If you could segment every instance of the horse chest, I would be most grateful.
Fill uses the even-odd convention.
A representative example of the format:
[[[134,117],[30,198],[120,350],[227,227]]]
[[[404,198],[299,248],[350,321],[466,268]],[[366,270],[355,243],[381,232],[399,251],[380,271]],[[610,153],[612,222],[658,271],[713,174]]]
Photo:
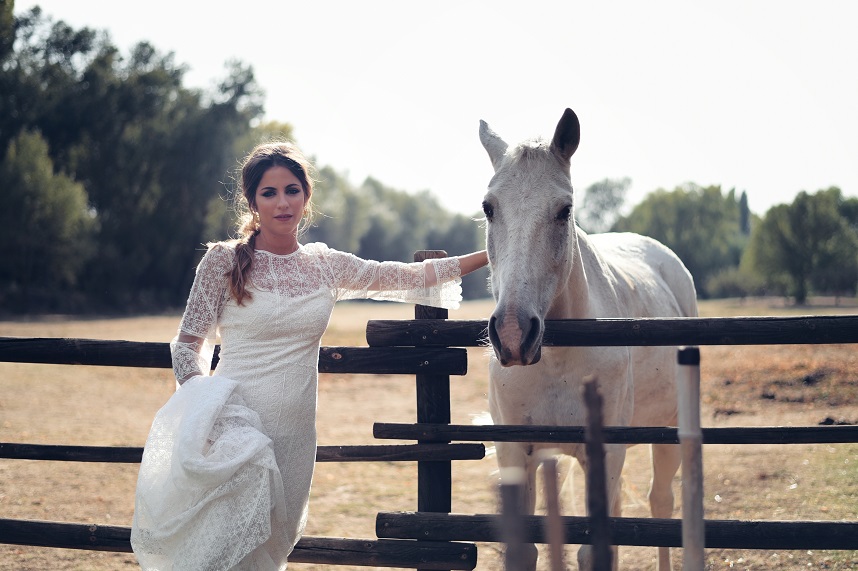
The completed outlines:
[[[583,385],[588,378],[596,378],[605,403],[604,416],[612,422],[627,424],[632,411],[631,400],[632,389],[628,351],[624,348],[545,348],[542,360],[533,366],[504,368],[494,361],[490,368],[490,406],[496,423],[578,425],[586,423],[586,408],[583,401]]]

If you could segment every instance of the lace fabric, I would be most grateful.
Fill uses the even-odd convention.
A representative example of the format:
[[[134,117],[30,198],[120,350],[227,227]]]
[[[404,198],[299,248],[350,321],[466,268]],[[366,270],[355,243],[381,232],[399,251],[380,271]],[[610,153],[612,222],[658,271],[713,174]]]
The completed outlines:
[[[251,290],[273,293],[286,299],[296,299],[321,290],[329,290],[336,300],[369,299],[415,303],[451,309],[458,309],[461,298],[460,267],[456,258],[431,259],[420,263],[385,262],[365,260],[353,255],[328,248],[325,244],[314,243],[302,247],[295,253],[283,256],[261,251],[256,252],[250,274]],[[213,245],[200,262],[178,333],[171,343],[175,377],[180,380],[208,372],[216,333],[215,328],[224,307],[230,301],[227,275],[234,265],[235,248],[225,242]]]
[[[305,526],[316,450],[315,421],[319,344],[336,301],[367,298],[400,301],[455,308],[461,298],[458,260],[451,258],[412,264],[368,261],[313,243],[285,257],[257,250],[250,275],[252,297],[239,306],[228,294],[227,274],[234,261],[234,248],[226,242],[212,246],[200,262],[176,339],[171,344],[176,379],[186,381],[157,415],[146,445],[138,479],[132,544],[143,569],[232,569],[281,570]],[[220,360],[213,377],[208,377],[215,335],[221,338]]]

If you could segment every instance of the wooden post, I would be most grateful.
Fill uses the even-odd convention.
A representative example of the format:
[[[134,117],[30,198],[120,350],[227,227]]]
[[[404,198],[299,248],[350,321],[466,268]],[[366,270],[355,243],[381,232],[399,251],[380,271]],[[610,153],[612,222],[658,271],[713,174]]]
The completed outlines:
[[[450,513],[452,509],[452,489],[451,462],[434,461],[430,462],[418,462],[418,511]],[[450,395],[450,375],[416,375],[417,423],[438,423],[449,424],[451,420]],[[415,319],[448,319],[448,313],[446,309],[415,305]],[[423,260],[447,257],[447,253],[442,250],[417,251],[414,256],[415,263]],[[427,441],[417,440],[421,443]]]
[[[703,504],[702,433],[700,421],[700,356],[698,347],[683,347],[678,350],[679,373],[678,378],[679,437],[682,459],[682,521],[683,571],[703,571],[705,563],[705,538]]]
[[[526,478],[524,470],[520,468],[503,468],[500,472],[499,498],[501,507],[500,522],[500,537],[505,545],[504,567],[506,571],[523,571],[525,564],[525,555],[524,551],[525,531],[523,505],[524,489]]]
[[[586,484],[587,508],[592,533],[593,569],[601,571],[612,569],[611,531],[608,523],[609,509],[607,493],[602,410],[603,401],[597,387],[597,379],[588,376],[584,384],[584,399],[587,409],[586,441],[585,446],[587,457],[587,473]]]
[[[551,449],[542,451],[543,458],[541,462],[544,481],[544,489],[547,511],[545,530],[546,538],[549,544],[550,564],[551,571],[565,571],[564,558],[564,530],[561,518],[558,484],[557,460],[558,450]]]

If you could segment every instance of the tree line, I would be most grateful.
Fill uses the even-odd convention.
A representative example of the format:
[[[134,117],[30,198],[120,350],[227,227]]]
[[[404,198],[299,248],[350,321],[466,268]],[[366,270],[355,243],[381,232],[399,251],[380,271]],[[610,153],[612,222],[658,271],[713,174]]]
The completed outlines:
[[[259,141],[292,138],[289,123],[262,122],[265,98],[249,65],[227,61],[221,81],[209,91],[184,86],[186,67],[144,41],[122,55],[105,32],[76,28],[43,14],[38,7],[15,17],[11,1],[0,5],[0,232],[6,251],[0,262],[0,306],[7,311],[156,311],[183,305],[206,242],[229,238],[235,229],[229,195],[236,190],[235,172],[238,161]],[[482,240],[477,222],[445,211],[429,194],[413,196],[371,179],[356,187],[330,166],[319,169],[316,201],[323,215],[307,237],[370,258],[410,261],[416,249],[443,248],[456,255],[479,248]],[[464,286],[469,297],[485,295],[485,274],[468,279]]]
[[[140,312],[182,307],[205,243],[230,237],[235,229],[231,197],[235,191],[237,162],[259,141],[293,138],[291,124],[264,120],[264,96],[250,67],[238,61],[227,62],[220,82],[208,91],[184,86],[186,67],[144,41],[122,55],[106,33],[55,21],[37,8],[15,17],[10,1],[0,5],[0,236],[6,249],[0,261],[0,306],[7,312]],[[691,271],[701,296],[792,295],[801,303],[812,293],[854,295],[858,278],[858,199],[844,197],[837,188],[799,194],[792,204],[778,205],[759,218],[748,211],[747,194],[691,184],[652,193],[625,215],[621,215],[630,179],[606,179],[585,189],[576,208],[580,225],[589,231],[635,231],[655,237],[676,251]],[[366,258],[410,261],[416,249],[443,249],[453,256],[484,247],[484,233],[477,217],[448,212],[429,191],[413,194],[391,188],[371,176],[358,185],[332,166],[319,166],[314,202],[321,214],[303,240],[320,241]],[[465,298],[488,296],[485,269],[463,283]]]
[[[735,188],[726,192],[719,186],[704,187],[691,183],[680,186],[671,191],[660,189],[649,194],[626,215],[620,215],[629,179],[615,180],[607,179],[588,188],[585,193],[580,221],[585,229],[637,232],[657,239],[675,251],[692,273],[699,297],[743,297],[757,295],[791,296],[800,305],[812,294],[842,296],[854,296],[858,287],[858,198],[846,198],[838,187],[821,189],[814,193],[799,192],[791,203],[773,206],[761,217],[749,212],[747,192],[736,193]],[[597,217],[589,213],[594,204],[600,209]]]

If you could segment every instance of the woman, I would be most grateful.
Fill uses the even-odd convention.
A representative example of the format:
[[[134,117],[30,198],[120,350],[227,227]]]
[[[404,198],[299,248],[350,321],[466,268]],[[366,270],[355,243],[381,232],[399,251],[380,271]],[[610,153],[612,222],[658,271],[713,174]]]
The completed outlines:
[[[179,330],[171,345],[174,371],[180,387],[157,415],[148,438],[138,480],[131,544],[143,569],[254,569],[286,569],[286,559],[304,530],[316,448],[315,420],[319,346],[336,300],[367,298],[413,302],[455,309],[461,297],[460,276],[487,264],[486,251],[413,264],[367,261],[319,243],[300,245],[298,235],[311,210],[312,182],[309,163],[295,146],[287,143],[269,143],[255,148],[241,166],[242,203],[246,208],[236,241],[213,243],[199,264]],[[221,338],[220,359],[213,376],[208,377],[215,331]]]

